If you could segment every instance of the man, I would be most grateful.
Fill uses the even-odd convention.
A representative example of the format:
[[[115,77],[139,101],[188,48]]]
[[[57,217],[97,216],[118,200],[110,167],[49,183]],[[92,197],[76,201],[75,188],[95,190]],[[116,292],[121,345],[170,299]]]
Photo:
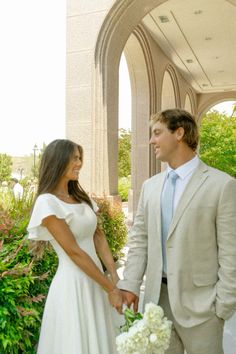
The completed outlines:
[[[22,199],[23,197],[23,193],[24,191],[22,186],[19,182],[17,178],[11,178],[12,188],[15,199]]]
[[[118,286],[122,289],[125,302],[129,307],[132,303],[137,311],[140,286],[146,272],[144,303],[150,302],[159,303],[163,308],[167,317],[174,322],[170,346],[166,353],[183,354],[185,349],[188,354],[223,354],[222,343],[224,320],[229,319],[236,309],[236,180],[225,173],[204,164],[198,157],[196,153],[198,142],[198,131],[196,123],[191,114],[183,110],[177,109],[171,109],[152,116],[152,135],[149,143],[154,145],[156,159],[169,163],[166,171],[158,174],[143,183],[137,212],[130,235],[129,244],[129,252],[123,280],[119,281]],[[175,175],[173,182],[171,175]]]

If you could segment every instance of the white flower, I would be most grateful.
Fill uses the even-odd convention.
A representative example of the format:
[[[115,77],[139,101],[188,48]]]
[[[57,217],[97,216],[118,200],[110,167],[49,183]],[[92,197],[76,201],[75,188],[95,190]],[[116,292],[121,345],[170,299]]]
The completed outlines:
[[[149,303],[145,305],[145,312],[143,317],[148,326],[149,327],[154,330],[158,328],[160,325],[162,321],[162,319],[164,315],[163,309],[159,306],[152,303]]]
[[[116,341],[118,353],[123,354],[164,354],[164,351],[168,348],[171,334],[171,329],[172,323],[164,317],[164,313],[161,307],[152,303],[150,303],[145,305],[145,311],[143,317],[140,313],[136,314],[130,309],[125,310],[125,314],[126,324],[121,328],[128,328],[128,331],[122,333],[116,337]]]
[[[153,344],[154,342],[154,345],[157,341],[157,335],[155,333],[151,333],[151,335],[149,337],[150,342]]]

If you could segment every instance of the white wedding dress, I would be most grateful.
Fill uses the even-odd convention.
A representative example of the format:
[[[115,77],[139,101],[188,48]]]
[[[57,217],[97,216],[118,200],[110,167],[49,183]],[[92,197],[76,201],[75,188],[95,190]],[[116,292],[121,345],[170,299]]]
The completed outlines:
[[[27,230],[28,230],[28,239],[49,241],[57,254],[59,259],[59,266],[50,286],[44,310],[37,353],[40,354],[112,354],[116,353],[115,336],[114,325],[112,319],[112,309],[108,301],[108,297],[105,291],[94,281],[83,272],[69,257],[62,248],[45,227],[41,225],[42,219],[50,215],[55,215],[59,218],[64,219],[69,226],[75,237],[80,247],[89,254],[98,267],[102,270],[101,263],[97,256],[94,245],[93,238],[97,223],[96,215],[93,211],[86,203],[70,204],[62,201],[52,194],[47,193],[39,196],[36,201]]]

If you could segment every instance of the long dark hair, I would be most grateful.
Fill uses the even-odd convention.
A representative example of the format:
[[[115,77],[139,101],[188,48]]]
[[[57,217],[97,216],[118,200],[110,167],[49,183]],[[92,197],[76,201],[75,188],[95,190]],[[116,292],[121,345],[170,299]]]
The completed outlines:
[[[78,148],[81,158],[83,164],[83,150],[81,146],[68,139],[58,139],[51,142],[46,148],[42,156],[39,171],[39,179],[38,188],[37,192],[36,197],[42,194],[47,193],[51,193],[56,187],[60,179],[63,175],[74,153],[76,148]],[[72,195],[74,199],[80,203],[83,201],[85,202],[93,209],[91,201],[88,195],[81,186],[79,182],[70,180],[68,184],[68,192]]]
[[[67,139],[58,139],[51,142],[46,148],[43,153],[40,165],[39,172],[39,180],[37,192],[35,198],[40,195],[46,193],[51,193],[56,187],[60,179],[63,175],[69,162],[74,153],[76,148],[78,148],[81,158],[83,164],[83,150],[81,146]],[[69,181],[68,186],[68,191],[74,198],[74,199],[80,203],[83,201],[85,202],[93,209],[91,201],[88,195],[81,186],[78,181]],[[44,241],[34,241],[30,240],[29,247],[30,252],[34,257],[41,258],[43,255],[45,249],[49,247],[49,243]]]

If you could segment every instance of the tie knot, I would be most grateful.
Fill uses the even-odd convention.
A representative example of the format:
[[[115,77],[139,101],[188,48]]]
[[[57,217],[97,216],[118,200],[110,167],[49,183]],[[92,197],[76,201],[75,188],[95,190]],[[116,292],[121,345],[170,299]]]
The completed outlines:
[[[174,183],[177,179],[179,177],[177,173],[173,170],[171,170],[168,175],[168,177],[171,181],[172,182]]]

